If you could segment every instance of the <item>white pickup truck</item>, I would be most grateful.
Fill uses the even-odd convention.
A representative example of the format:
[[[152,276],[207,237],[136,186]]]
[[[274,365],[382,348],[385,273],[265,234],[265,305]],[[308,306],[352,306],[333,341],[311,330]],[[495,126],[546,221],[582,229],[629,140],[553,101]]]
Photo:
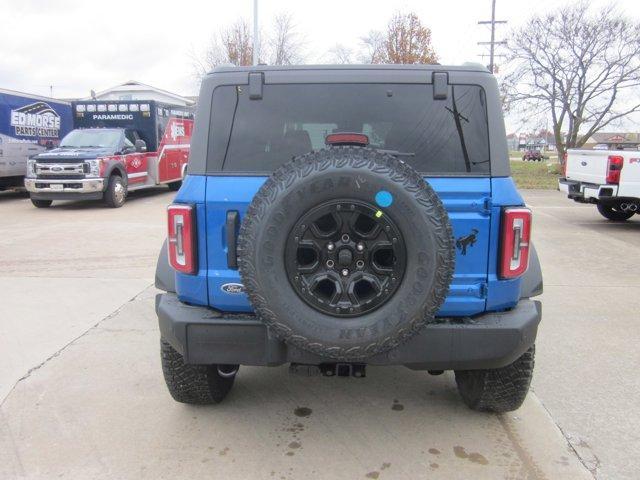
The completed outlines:
[[[596,204],[599,213],[609,220],[616,221],[623,221],[629,219],[636,213],[640,214],[640,150],[585,150],[569,149],[565,161],[565,176],[559,180],[560,191],[566,193],[569,198],[581,203],[591,203]]]

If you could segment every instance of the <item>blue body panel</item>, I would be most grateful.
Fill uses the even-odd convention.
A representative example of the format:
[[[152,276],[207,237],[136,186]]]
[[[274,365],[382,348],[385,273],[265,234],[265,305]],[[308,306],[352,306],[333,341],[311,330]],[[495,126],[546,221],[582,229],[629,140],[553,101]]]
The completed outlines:
[[[456,240],[456,268],[448,297],[439,312],[438,316],[466,316],[513,307],[518,302],[521,280],[502,281],[497,278],[501,208],[505,206],[520,205],[524,204],[511,178],[424,178],[439,195],[449,215]],[[228,283],[240,283],[239,271],[227,268],[227,250],[225,230],[226,211],[237,210],[242,218],[255,194],[267,177],[238,176],[198,176],[188,175],[176,198],[176,202],[196,204],[197,214],[198,242],[198,273],[194,275],[176,274],[176,287],[180,300],[191,304],[208,305],[223,311],[234,312],[248,312],[252,309],[245,294],[230,294],[223,291],[222,286]],[[471,235],[475,235],[475,241],[464,248],[464,240]]]
[[[489,253],[489,264],[487,292],[487,301],[486,310],[491,311],[497,311],[514,307],[520,298],[521,278],[509,280],[500,280],[497,275],[499,250],[500,246],[499,238],[500,232],[500,215],[503,207],[524,205],[524,201],[517,189],[511,177],[499,177],[491,179],[492,189],[492,217],[491,234],[493,240]]]
[[[207,230],[205,196],[206,191],[207,177],[203,176],[199,176],[187,175],[181,187],[174,200],[175,203],[182,203],[196,205],[196,220],[198,236],[198,249],[197,256],[198,270],[196,275],[188,275],[177,272],[175,277],[176,281],[176,290],[181,301],[191,304],[208,306],[207,279],[207,244],[205,234]]]
[[[489,245],[490,211],[488,207],[491,196],[490,178],[424,178],[438,194],[448,213],[455,240],[477,233],[474,245],[466,247],[466,254],[462,254],[464,249],[456,247],[456,266],[448,297],[439,312],[439,316],[460,316],[477,314],[485,311],[485,303]]]

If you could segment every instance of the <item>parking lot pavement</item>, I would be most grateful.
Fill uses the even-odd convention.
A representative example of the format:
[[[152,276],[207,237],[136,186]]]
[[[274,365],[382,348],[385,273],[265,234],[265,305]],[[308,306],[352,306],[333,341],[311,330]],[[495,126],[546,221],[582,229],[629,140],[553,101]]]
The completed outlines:
[[[578,479],[591,477],[573,455],[551,419],[533,395],[517,413],[501,416],[474,413],[463,406],[457,395],[451,374],[436,377],[402,368],[372,368],[364,379],[290,377],[286,368],[241,368],[235,388],[223,404],[211,407],[195,407],[175,403],[166,392],[159,363],[159,342],[152,302],[155,291],[151,287],[64,350],[16,387],[1,409],[4,445],[0,444],[0,477],[129,478],[299,479],[304,478],[361,479],[424,478],[461,479],[529,478]]]
[[[151,192],[136,192],[122,209],[106,209],[98,202],[56,202],[51,209],[36,209],[24,194],[0,192],[0,283],[1,300],[0,307],[0,402],[6,396],[16,381],[96,323],[152,283],[157,253],[164,236],[164,207],[173,195],[166,190]]]
[[[290,377],[285,368],[242,368],[233,391],[221,406],[195,407],[174,403],[166,392],[159,367],[158,337],[151,284],[156,255],[164,233],[164,206],[170,201],[171,193],[146,194],[132,199],[120,210],[109,210],[96,205],[72,204],[46,211],[33,209],[27,200],[0,196],[0,216],[11,219],[0,233],[2,287],[11,286],[11,302],[2,304],[0,351],[30,356],[19,376],[27,376],[18,382],[0,406],[0,478],[252,478],[448,478],[578,479],[592,477],[581,461],[602,478],[636,478],[628,472],[637,472],[637,396],[638,332],[632,328],[639,298],[625,293],[628,286],[637,288],[639,221],[614,226],[601,219],[594,208],[571,204],[555,192],[526,192],[527,201],[535,208],[534,235],[545,273],[544,313],[538,346],[534,391],[519,411],[500,416],[470,412],[459,400],[451,373],[436,377],[402,368],[370,368],[366,379]],[[90,289],[112,298],[115,309],[86,295]],[[67,288],[72,290],[58,305],[52,292]],[[57,309],[55,320],[32,324],[34,320]],[[73,333],[69,309],[77,312]],[[120,285],[123,299],[115,299],[116,283]],[[23,345],[18,349],[10,339],[19,336]],[[46,350],[42,343],[48,332],[52,339]]]
[[[640,307],[640,224],[640,216],[635,216],[627,222],[615,223],[607,221],[597,213],[595,206],[574,203],[555,191],[525,191],[524,196],[534,212],[533,236],[540,258],[544,275],[543,320],[539,333],[534,390],[584,462],[595,474],[598,479],[637,479],[640,471],[640,459],[633,452],[640,452],[640,413],[638,409],[640,350],[640,329],[638,324]]]

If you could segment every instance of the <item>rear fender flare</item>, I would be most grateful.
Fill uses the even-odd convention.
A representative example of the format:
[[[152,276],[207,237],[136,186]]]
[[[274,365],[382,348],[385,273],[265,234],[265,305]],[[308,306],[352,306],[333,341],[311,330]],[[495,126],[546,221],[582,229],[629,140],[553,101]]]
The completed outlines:
[[[174,293],[176,292],[175,283],[175,270],[168,264],[167,241],[165,238],[157,262],[155,278],[155,287],[166,292]]]

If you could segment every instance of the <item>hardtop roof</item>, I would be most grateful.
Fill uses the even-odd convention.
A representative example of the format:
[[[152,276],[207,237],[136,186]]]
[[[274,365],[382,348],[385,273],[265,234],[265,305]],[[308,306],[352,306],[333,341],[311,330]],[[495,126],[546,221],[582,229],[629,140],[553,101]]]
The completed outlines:
[[[353,70],[361,71],[365,70],[390,71],[388,70],[407,71],[439,71],[474,72],[486,74],[491,74],[486,67],[478,63],[473,63],[469,62],[461,65],[417,64],[359,64],[337,65],[328,64],[306,65],[264,65],[246,66],[220,65],[207,74],[210,75],[221,73],[257,72],[274,71],[284,72],[289,71],[293,72],[308,71],[327,71],[334,70],[338,71]]]

